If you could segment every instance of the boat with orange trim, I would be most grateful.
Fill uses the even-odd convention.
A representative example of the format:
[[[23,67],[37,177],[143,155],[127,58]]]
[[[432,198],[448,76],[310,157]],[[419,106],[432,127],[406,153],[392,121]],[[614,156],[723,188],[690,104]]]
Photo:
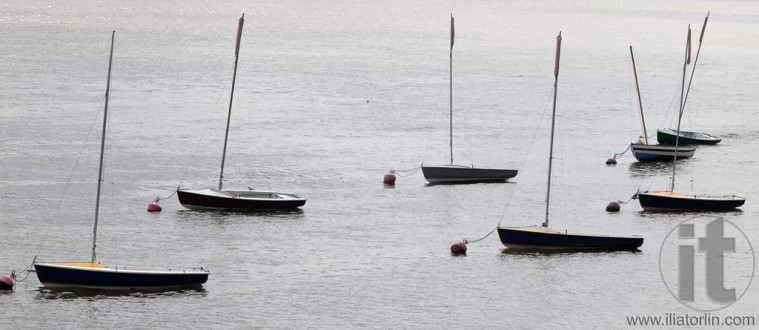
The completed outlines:
[[[107,84],[106,88],[102,132],[99,169],[95,211],[91,258],[90,262],[37,262],[33,263],[38,278],[42,285],[51,288],[109,289],[159,289],[192,288],[200,287],[207,281],[209,272],[201,267],[190,269],[179,269],[152,267],[108,267],[96,262],[96,252],[97,230],[103,170],[106,129],[108,114],[108,103],[115,31],[112,35]]]
[[[553,108],[550,143],[545,220],[541,226],[519,227],[497,227],[498,234],[503,245],[509,248],[535,249],[604,250],[635,250],[643,244],[644,238],[640,236],[630,236],[626,237],[564,233],[554,230],[548,227],[549,220],[551,177],[554,131],[556,112],[556,97],[560,58],[561,32],[557,37],[555,65],[555,76]]]

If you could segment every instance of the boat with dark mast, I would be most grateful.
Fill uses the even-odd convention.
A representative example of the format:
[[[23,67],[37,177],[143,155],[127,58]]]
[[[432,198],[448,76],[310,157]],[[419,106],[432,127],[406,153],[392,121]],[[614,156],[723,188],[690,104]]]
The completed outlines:
[[[553,109],[551,125],[550,146],[548,165],[548,174],[546,194],[546,204],[545,219],[541,226],[517,227],[497,227],[498,234],[503,245],[510,249],[565,250],[635,250],[643,244],[644,237],[632,236],[625,237],[613,236],[563,233],[552,229],[548,227],[549,223],[551,176],[553,153],[554,132],[556,112],[557,87],[559,71],[561,39],[561,31],[557,37],[555,64],[555,75]]]
[[[244,13],[238,23],[238,27],[235,50],[235,60],[231,91],[221,163],[218,187],[201,189],[177,189],[177,194],[180,204],[188,209],[197,210],[253,211],[279,209],[293,209],[302,206],[306,203],[306,199],[292,193],[269,191],[260,191],[252,189],[227,189],[223,188],[224,169],[232,108],[232,102],[234,98],[234,91],[238,62],[240,45],[244,18]]]
[[[451,15],[451,25],[450,29],[451,35],[449,66],[450,73],[449,100],[449,141],[450,163],[445,165],[429,166],[422,164],[421,168],[424,176],[427,181],[432,184],[445,183],[466,183],[489,182],[503,182],[518,175],[518,170],[508,169],[480,168],[472,166],[456,165],[453,161],[453,107],[452,88],[453,84],[452,71],[452,53],[455,36],[454,19]]]

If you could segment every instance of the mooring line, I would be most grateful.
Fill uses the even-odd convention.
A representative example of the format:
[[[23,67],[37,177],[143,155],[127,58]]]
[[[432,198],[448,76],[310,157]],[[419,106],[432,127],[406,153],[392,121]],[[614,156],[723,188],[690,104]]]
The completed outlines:
[[[422,167],[420,166],[414,167],[416,168],[405,170],[397,170],[391,169],[389,172],[389,173],[396,174],[401,177],[407,177],[414,174],[415,173]],[[403,172],[411,172],[409,173],[404,175],[400,173]]]
[[[166,200],[170,198],[175,195],[177,191],[179,188],[179,186],[178,186],[171,195],[168,196],[164,198],[162,198],[159,196],[157,196],[154,200],[156,203],[160,201],[161,200]]]
[[[483,240],[493,233],[498,227],[497,225],[496,227],[491,230],[488,234],[481,238],[475,240],[471,240],[463,239],[463,243],[467,244],[472,243],[476,243]]]

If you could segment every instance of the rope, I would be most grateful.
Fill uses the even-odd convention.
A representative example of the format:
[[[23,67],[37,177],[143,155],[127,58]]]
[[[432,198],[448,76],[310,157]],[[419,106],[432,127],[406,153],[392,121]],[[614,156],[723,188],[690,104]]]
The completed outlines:
[[[422,166],[420,166],[415,167],[415,168],[407,170],[395,170],[391,169],[389,172],[389,173],[394,174],[396,174],[401,177],[407,177],[416,173],[421,167]],[[407,174],[404,174],[406,175],[399,173],[401,172],[411,172]]]
[[[154,200],[155,203],[159,202],[161,200],[166,200],[170,198],[175,195],[178,189],[179,189],[179,185],[175,191],[170,195],[166,197],[162,198],[159,196],[157,196]]]
[[[35,256],[31,264],[19,273],[23,273],[26,272],[26,275],[22,278],[24,279],[18,279],[18,275],[16,275],[15,271],[16,270],[12,271],[11,278],[16,282],[22,282],[26,280],[31,272],[35,272],[31,270],[36,260],[36,256]]]
[[[613,159],[616,159],[619,155],[620,157],[624,154],[631,148],[631,143],[624,151],[620,153],[616,153],[613,155]]]
[[[620,204],[625,204],[630,202],[634,199],[637,199],[637,192],[631,196],[627,201],[622,201],[620,200],[616,201]]]
[[[463,243],[467,244],[472,243],[476,243],[486,238],[494,232],[498,227],[497,225],[496,227],[491,230],[488,234],[481,238],[475,240],[471,240],[463,239]]]

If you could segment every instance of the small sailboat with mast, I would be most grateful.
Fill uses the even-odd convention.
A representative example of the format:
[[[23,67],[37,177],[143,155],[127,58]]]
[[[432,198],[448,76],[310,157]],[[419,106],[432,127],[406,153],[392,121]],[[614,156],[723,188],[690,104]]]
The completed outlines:
[[[666,144],[693,145],[713,145],[721,142],[721,138],[708,133],[678,130],[670,128],[662,128],[657,130],[657,139],[659,143]],[[705,30],[709,15],[707,12],[699,39],[699,44],[692,68],[690,79],[683,103],[686,103],[690,89],[700,52]]]
[[[281,209],[293,209],[305,205],[306,199],[292,193],[254,190],[250,188],[246,189],[227,189],[223,188],[224,169],[232,108],[240,45],[244,19],[244,15],[239,19],[235,50],[235,62],[226,127],[219,179],[218,188],[194,189],[177,189],[177,195],[181,205],[191,210],[218,210],[241,211],[251,211]]]
[[[432,184],[443,183],[466,183],[489,182],[503,182],[518,175],[518,170],[508,169],[480,168],[472,166],[458,165],[454,164],[453,157],[453,105],[452,88],[453,84],[452,69],[452,53],[455,36],[454,19],[451,14],[451,25],[450,29],[451,35],[449,66],[450,71],[449,102],[449,141],[450,163],[445,165],[429,166],[422,164],[421,168],[424,176],[427,181]]]
[[[111,71],[115,30],[112,34],[107,83],[105,96],[99,166],[91,255],[90,262],[35,262],[34,267],[39,280],[45,287],[54,288],[105,289],[126,289],[130,290],[139,289],[167,289],[200,287],[207,281],[209,272],[201,267],[192,269],[179,269],[152,267],[108,267],[96,262],[97,231],[100,206],[105,144],[106,138]]]
[[[649,191],[639,192],[633,197],[638,199],[642,208],[646,211],[708,211],[731,210],[741,206],[745,203],[746,199],[735,195],[688,195],[675,192],[675,185],[677,162],[673,158],[672,172],[670,183],[669,190],[665,191]],[[691,30],[689,25],[688,31],[685,57],[683,67],[683,71],[682,86],[676,133],[679,132],[681,119],[684,111],[685,100],[684,91],[687,66],[690,62]],[[679,149],[679,134],[676,134],[674,147]],[[705,29],[706,19],[703,25]]]
[[[641,162],[656,161],[667,161],[673,158],[680,159],[687,159],[692,157],[695,153],[696,148],[690,147],[677,147],[670,145],[665,145],[659,144],[657,145],[649,144],[648,137],[640,92],[636,66],[632,46],[630,46],[630,51],[637,94],[643,133],[642,139],[630,144],[630,149],[636,159]]]
[[[559,71],[561,39],[561,31],[557,37],[555,64],[555,75],[553,108],[548,165],[548,174],[546,194],[546,204],[545,219],[541,226],[517,227],[497,227],[498,234],[503,245],[510,249],[565,250],[635,250],[643,244],[644,238],[639,236],[620,237],[614,236],[562,233],[548,227],[549,223],[550,200],[554,134],[556,111],[557,87]]]

